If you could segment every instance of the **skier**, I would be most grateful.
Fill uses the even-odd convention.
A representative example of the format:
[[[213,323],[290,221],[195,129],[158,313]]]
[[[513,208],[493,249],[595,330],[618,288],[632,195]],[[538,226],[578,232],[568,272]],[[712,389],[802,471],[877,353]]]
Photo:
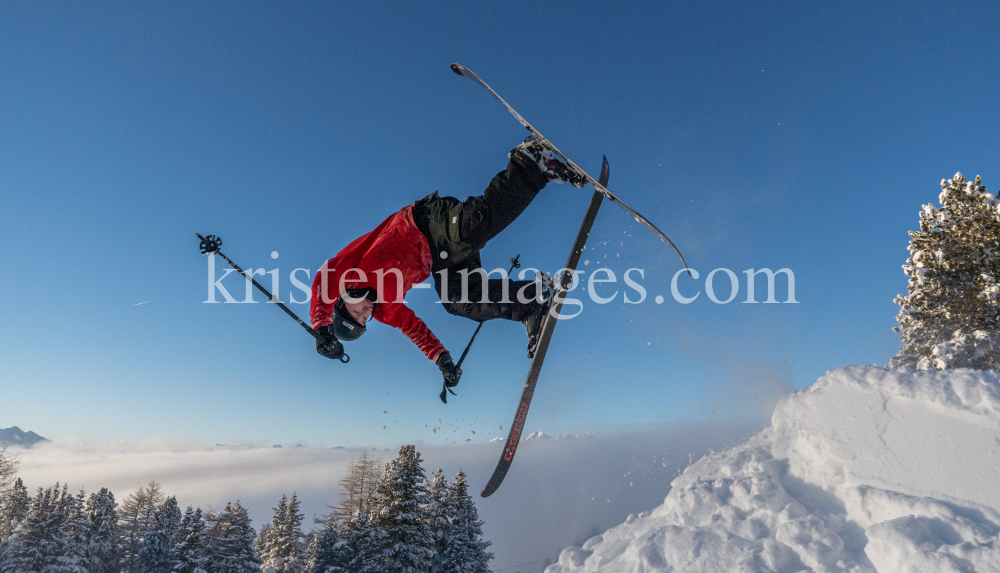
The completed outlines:
[[[336,360],[344,354],[342,341],[354,341],[364,334],[370,318],[399,329],[441,370],[446,388],[456,386],[463,372],[455,366],[450,354],[420,318],[402,303],[406,292],[433,274],[435,287],[447,312],[478,321],[500,318],[522,322],[527,328],[530,355],[545,314],[549,311],[553,287],[551,278],[541,274],[538,281],[515,281],[508,279],[485,279],[479,252],[488,242],[517,218],[549,180],[583,188],[586,181],[553,156],[531,136],[509,153],[508,167],[493,178],[483,195],[462,200],[433,193],[391,215],[370,233],[356,239],[323,265],[313,280],[310,314],[312,326],[324,339],[317,339],[317,353]]]

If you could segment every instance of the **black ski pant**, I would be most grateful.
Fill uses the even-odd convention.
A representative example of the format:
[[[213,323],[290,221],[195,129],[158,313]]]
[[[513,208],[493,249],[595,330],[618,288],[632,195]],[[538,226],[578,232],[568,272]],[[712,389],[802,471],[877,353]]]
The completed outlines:
[[[436,289],[448,313],[478,321],[500,318],[522,322],[540,307],[536,297],[537,284],[533,281],[517,281],[504,278],[485,278],[479,251],[524,211],[547,181],[536,164],[515,153],[505,170],[496,175],[481,196],[468,197],[464,202],[452,197],[439,197],[437,191],[414,204],[414,218],[417,226],[427,238],[433,258],[432,272]],[[518,295],[522,288],[521,299],[529,302],[520,302]]]

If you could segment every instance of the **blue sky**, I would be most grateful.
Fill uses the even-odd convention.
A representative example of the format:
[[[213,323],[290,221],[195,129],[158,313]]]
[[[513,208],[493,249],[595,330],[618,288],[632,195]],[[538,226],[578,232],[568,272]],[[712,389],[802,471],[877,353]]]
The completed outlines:
[[[886,363],[898,348],[893,297],[905,290],[906,232],[917,227],[919,205],[937,200],[938,182],[959,170],[997,190],[999,51],[982,24],[997,21],[993,3],[841,3],[825,6],[790,2],[574,3],[53,3],[2,2],[0,12],[0,265],[8,295],[0,303],[0,427],[17,425],[51,438],[123,439],[182,434],[214,443],[249,440],[324,445],[443,444],[506,434],[528,365],[522,325],[488,323],[466,363],[460,396],[439,404],[440,373],[399,331],[379,325],[348,348],[354,360],[345,367],[317,356],[310,338],[281,312],[262,303],[205,305],[207,269],[193,233],[222,235],[224,252],[245,268],[279,269],[285,302],[292,268],[313,269],[391,213],[434,190],[461,198],[479,193],[526,133],[488,94],[447,68],[454,61],[473,69],[580,165],[596,174],[603,152],[612,166],[611,189],[666,231],[702,277],[683,288],[702,288],[712,269],[789,268],[795,272],[797,305],[745,305],[745,280],[733,304],[716,305],[703,296],[688,306],[672,301],[668,282],[680,266],[671,251],[615,207],[606,203],[594,227],[588,257],[617,272],[643,267],[648,298],[639,305],[588,303],[582,315],[559,325],[525,431],[609,433],[719,417],[766,417],[783,384],[799,388],[841,364]],[[565,185],[547,187],[524,215],[482,252],[485,266],[501,267],[516,253],[526,265],[552,270],[562,267],[591,193]],[[460,353],[476,324],[444,313],[430,291],[412,291],[407,300],[454,354]],[[234,294],[243,290],[232,276],[225,283]]]

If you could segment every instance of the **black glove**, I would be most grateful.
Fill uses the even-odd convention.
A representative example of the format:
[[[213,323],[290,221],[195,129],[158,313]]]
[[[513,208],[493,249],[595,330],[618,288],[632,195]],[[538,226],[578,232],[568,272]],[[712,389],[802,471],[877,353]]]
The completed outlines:
[[[340,360],[344,354],[344,349],[342,343],[334,336],[332,324],[315,330],[322,338],[317,338],[316,345],[317,352],[321,355],[334,360]]]
[[[446,351],[440,354],[436,362],[444,377],[444,386],[447,388],[453,388],[458,384],[462,374],[462,370],[456,367],[453,362],[449,352]]]

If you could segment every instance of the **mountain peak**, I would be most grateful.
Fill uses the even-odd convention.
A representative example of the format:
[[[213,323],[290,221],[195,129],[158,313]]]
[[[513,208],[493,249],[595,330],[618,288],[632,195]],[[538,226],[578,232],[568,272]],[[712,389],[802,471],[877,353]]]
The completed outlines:
[[[25,432],[17,426],[13,426],[9,428],[0,429],[0,441],[12,446],[30,447],[38,443],[50,441],[32,431]]]

